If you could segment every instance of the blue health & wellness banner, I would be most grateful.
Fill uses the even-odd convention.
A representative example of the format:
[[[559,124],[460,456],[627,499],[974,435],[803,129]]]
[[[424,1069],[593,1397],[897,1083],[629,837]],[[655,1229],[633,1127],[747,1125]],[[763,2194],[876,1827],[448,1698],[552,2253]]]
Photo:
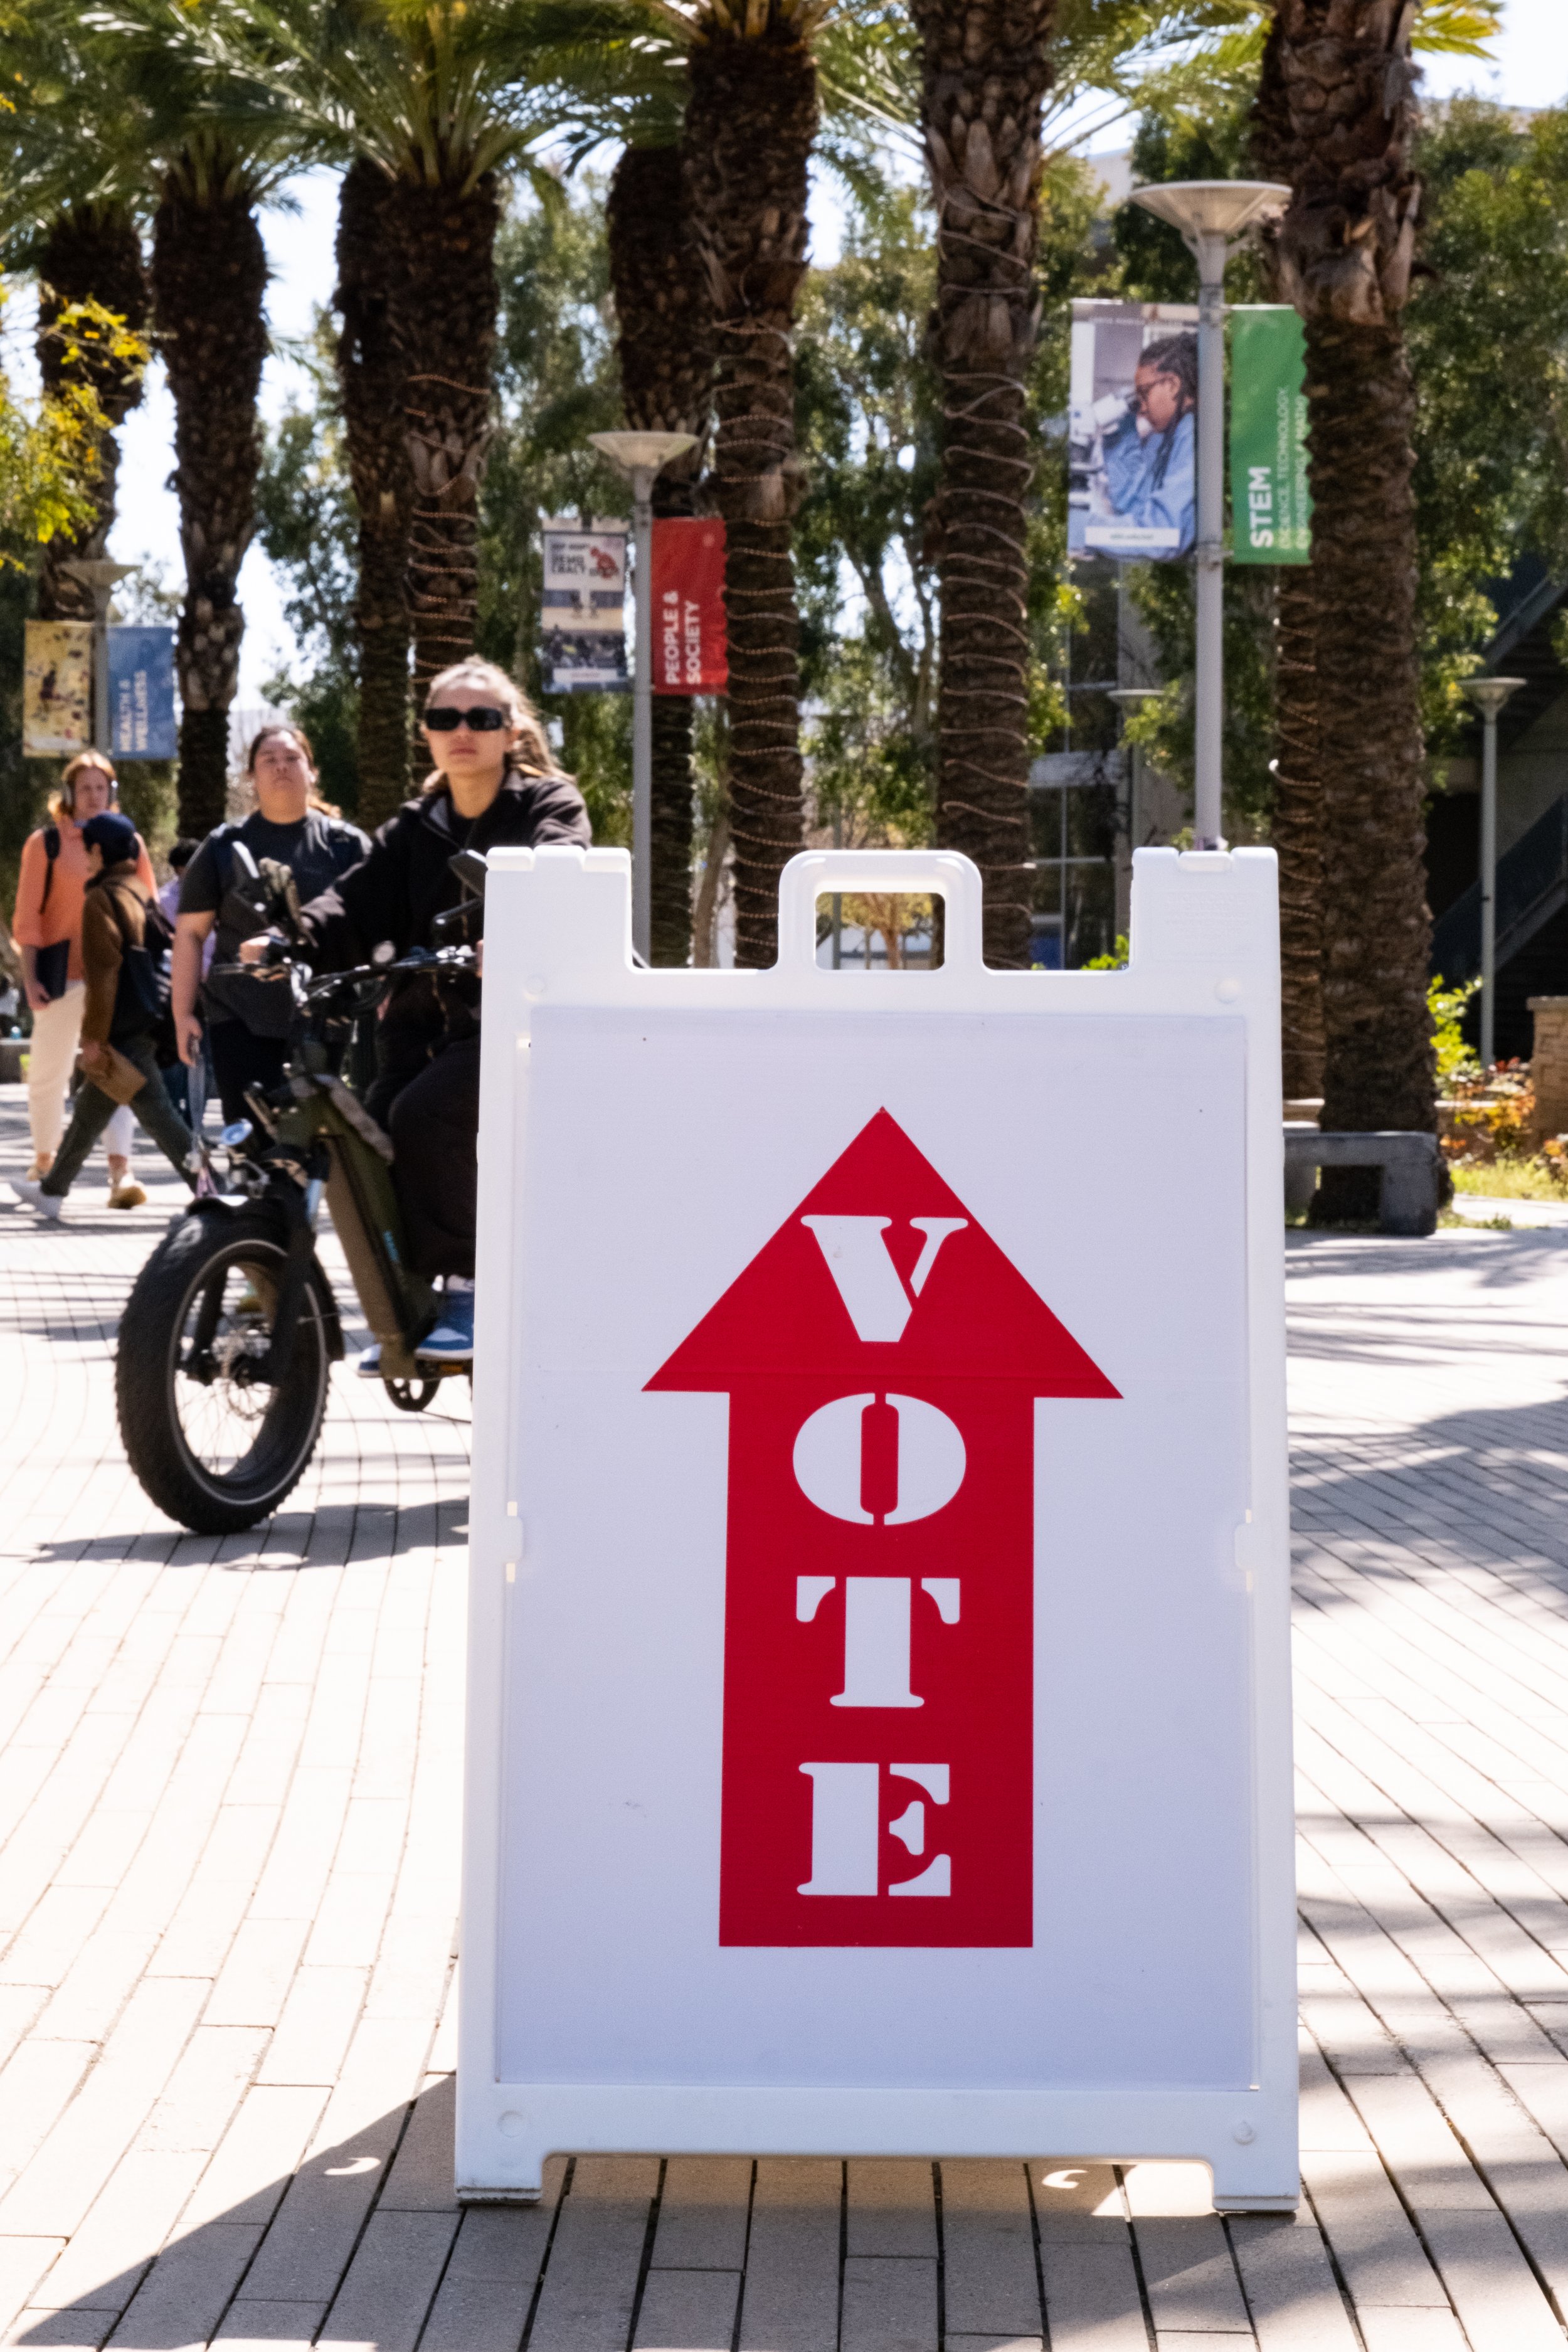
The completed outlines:
[[[111,750],[119,759],[162,760],[177,756],[178,740],[174,697],[174,631],[163,626],[116,625],[107,630]]]

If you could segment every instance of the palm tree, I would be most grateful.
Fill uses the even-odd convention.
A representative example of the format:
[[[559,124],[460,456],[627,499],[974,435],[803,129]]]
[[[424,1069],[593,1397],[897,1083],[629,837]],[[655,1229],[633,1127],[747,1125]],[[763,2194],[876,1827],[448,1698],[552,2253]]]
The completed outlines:
[[[522,161],[543,126],[531,62],[550,37],[538,0],[214,0],[193,30],[229,117],[279,121],[304,152],[366,168],[345,178],[339,251],[344,331],[340,346],[346,434],[363,531],[371,535],[373,587],[361,598],[361,776],[369,814],[395,803],[405,764],[383,748],[405,722],[406,686],[395,648],[401,624],[388,568],[398,543],[405,548],[403,587],[416,692],[438,670],[472,649],[477,614],[478,492],[489,436],[498,291],[493,265],[501,170]],[[400,435],[386,431],[387,401],[400,404]]]
[[[1317,718],[1317,580],[1313,564],[1282,567],[1277,579],[1273,690],[1275,757],[1271,839],[1279,859],[1283,1092],[1288,1100],[1317,1100],[1322,1094],[1324,1058],[1322,982],[1323,908],[1322,782]]]
[[[869,131],[898,131],[905,92],[888,0],[842,0],[831,19],[824,7],[770,18],[646,0],[606,9],[602,0],[562,0],[540,12],[539,77],[550,91],[542,105],[574,163],[613,136],[625,142],[611,184],[607,226],[627,425],[708,434],[713,407],[715,296],[723,301],[731,423],[721,429],[711,495],[727,520],[731,720],[746,730],[742,761],[726,765],[747,812],[745,953],[773,960],[778,866],[801,840],[791,520],[799,486],[794,457],[791,330],[804,259],[803,179],[817,89],[826,119],[820,158],[847,180],[865,166]],[[652,925],[655,961],[683,963],[690,951],[691,712],[684,698],[658,698],[654,716]],[[742,152],[747,138],[775,138],[783,130],[788,229],[766,222],[771,198]],[[658,478],[656,513],[692,512],[702,452]],[[744,445],[744,385],[759,383],[767,405],[767,446],[760,468]],[[729,118],[737,93],[747,110],[738,129]],[[798,247],[781,270],[778,252],[791,236]],[[726,124],[722,152],[711,145],[714,121]]]
[[[58,531],[43,547],[39,575],[39,612],[47,619],[91,619],[91,593],[63,567],[74,558],[102,558],[115,518],[119,456],[115,431],[142,397],[149,293],[139,222],[145,206],[139,106],[91,42],[84,41],[79,14],[54,0],[40,0],[27,10],[9,12],[0,26],[0,69],[7,97],[0,125],[5,163],[0,170],[0,226],[9,266],[33,268],[39,280],[37,355],[44,389],[53,398],[89,393],[99,410],[90,493],[95,514],[78,530]]]
[[[257,404],[268,341],[264,305],[267,262],[257,215],[269,176],[265,163],[223,135],[197,127],[163,159],[153,220],[152,274],[157,330],[175,410],[174,479],[186,583],[175,644],[182,703],[179,751],[179,821],[182,831],[197,835],[222,822],[226,800],[228,712],[236,691],[244,616],[237,596],[237,578],[255,528],[255,495],[263,442]]]
[[[1287,1101],[1321,1097],[1324,1057],[1322,994],[1323,887],[1322,792],[1317,716],[1317,576],[1313,562],[1281,567],[1276,575],[1275,653],[1273,668],[1274,785],[1271,838],[1279,861],[1281,996],[1282,1085]],[[1281,67],[1282,47],[1276,32],[1265,42],[1252,115],[1252,161],[1259,178],[1277,182],[1289,170],[1292,147],[1288,102]],[[1260,254],[1272,299],[1280,299],[1274,240],[1266,229]]]
[[[1318,571],[1315,564],[1283,567],[1277,575],[1274,680],[1275,786],[1271,837],[1279,860],[1283,1087],[1287,1099],[1320,1098],[1323,1088],[1324,1045],[1322,989],[1324,853],[1321,772],[1317,709],[1317,636]],[[1259,177],[1274,180],[1290,175],[1293,144],[1283,65],[1285,47],[1270,2],[1247,47],[1258,52],[1258,83],[1253,108],[1253,164]],[[1412,37],[1414,48],[1485,57],[1484,41],[1498,30],[1497,12],[1483,0],[1439,0],[1418,10]],[[1274,299],[1280,299],[1272,238],[1266,230],[1261,254]]]
[[[930,340],[944,402],[941,478],[931,514],[942,604],[937,771],[938,840],[972,856],[984,877],[984,953],[994,965],[1027,965],[1031,917],[1027,807],[1029,642],[1026,541],[1034,460],[1026,422],[1026,382],[1037,340],[1038,306],[1034,279],[1043,100],[1049,82],[1053,0],[909,0],[921,47],[921,114],[937,225],[938,281]]]
[[[103,184],[117,195],[132,187],[153,195],[151,276],[155,327],[175,409],[175,486],[186,576],[175,650],[181,693],[179,824],[186,834],[221,822],[226,795],[228,710],[234,696],[244,622],[236,585],[255,525],[255,488],[262,448],[257,403],[268,341],[264,308],[267,267],[257,212],[294,159],[273,124],[227,122],[217,107],[191,13],[165,0],[109,0],[79,17],[79,69],[88,86],[111,89],[123,103]],[[57,127],[68,152],[71,125],[64,120]]]
[[[413,480],[405,437],[404,367],[391,320],[391,288],[384,217],[392,184],[377,164],[361,155],[345,171],[340,193],[335,306],[342,321],[336,353],[347,459],[358,517],[358,593],[355,610],[358,699],[357,755],[360,820],[372,827],[392,814],[407,793],[410,740],[408,707],[410,630],[406,580]]]
[[[176,651],[182,694],[178,821],[190,833],[222,820],[226,781],[226,730],[243,623],[235,586],[250,535],[260,441],[255,408],[267,339],[262,307],[267,266],[254,212],[278,165],[264,149],[232,139],[205,118],[205,91],[181,37],[165,47],[166,14],[148,0],[121,6],[77,16],[47,4],[6,28],[8,45],[32,66],[16,136],[31,169],[31,194],[52,192],[56,213],[47,241],[42,320],[47,327],[72,274],[121,318],[134,321],[146,307],[134,209],[153,194],[152,289],[156,327],[176,409],[175,470],[187,577]],[[98,364],[95,385],[110,427],[137,396],[123,369]],[[112,522],[115,474],[111,436],[103,435],[100,543]],[[65,593],[58,569],[44,583],[51,601]]]
[[[616,307],[624,412],[629,428],[706,435],[710,414],[713,363],[707,284],[700,268],[687,201],[680,152],[675,145],[626,145],[611,177],[606,215],[611,277]],[[653,705],[651,945],[654,963],[684,966],[691,947],[691,857],[693,833],[692,704],[689,697],[659,695]],[[655,481],[655,517],[691,516],[701,463],[701,449],[665,468]]]
[[[140,233],[130,205],[110,199],[65,205],[48,221],[37,248],[39,369],[46,394],[57,397],[77,385],[91,388],[105,423],[94,437],[96,464],[89,488],[96,514],[90,526],[78,532],[58,533],[44,545],[39,573],[39,613],[44,619],[92,619],[91,592],[63,567],[73,559],[102,559],[116,516],[119,457],[116,430],[143,396],[141,360],[124,355],[122,340],[101,316],[106,314],[140,342],[148,323],[149,290]],[[69,332],[71,320],[80,320],[83,327]]]
[[[706,0],[689,54],[689,89],[682,142],[686,184],[710,295],[716,363],[713,495],[727,532],[725,597],[729,673],[730,777],[738,965],[758,967],[775,960],[778,875],[804,841],[797,614],[791,544],[792,520],[803,487],[795,448],[792,326],[806,263],[807,165],[819,116],[813,37],[826,12],[826,0]]]
[[[1420,189],[1409,158],[1415,121],[1409,10],[1391,12],[1378,0],[1277,0],[1270,66],[1283,94],[1282,156],[1294,194],[1277,244],[1282,286],[1305,319],[1317,613],[1316,698],[1325,843],[1323,1001],[1325,1129],[1435,1129],[1434,1067],[1426,999],[1430,926],[1425,894],[1422,739],[1415,652],[1416,544],[1412,491],[1414,392],[1400,323],[1411,280]],[[1367,1214],[1375,1180],[1363,1171],[1331,1171],[1318,1197],[1328,1219]]]

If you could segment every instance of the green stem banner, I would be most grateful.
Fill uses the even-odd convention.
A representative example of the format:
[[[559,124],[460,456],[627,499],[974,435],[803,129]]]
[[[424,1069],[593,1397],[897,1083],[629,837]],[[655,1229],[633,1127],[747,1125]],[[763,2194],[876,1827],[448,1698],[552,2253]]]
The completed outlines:
[[[1307,470],[1304,331],[1299,314],[1289,306],[1237,306],[1231,310],[1231,389],[1230,461],[1232,498],[1232,562],[1262,565],[1301,564],[1310,561],[1311,509]]]

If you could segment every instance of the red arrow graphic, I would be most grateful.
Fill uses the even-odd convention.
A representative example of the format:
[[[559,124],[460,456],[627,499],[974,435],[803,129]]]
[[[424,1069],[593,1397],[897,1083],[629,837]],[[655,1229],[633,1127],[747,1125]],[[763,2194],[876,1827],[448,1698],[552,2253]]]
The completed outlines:
[[[885,1110],[879,1111],[660,1369],[649,1390],[730,1393],[721,1933],[723,1945],[1028,1946],[1032,1939],[1033,1401],[1042,1397],[1116,1398],[1116,1390]]]

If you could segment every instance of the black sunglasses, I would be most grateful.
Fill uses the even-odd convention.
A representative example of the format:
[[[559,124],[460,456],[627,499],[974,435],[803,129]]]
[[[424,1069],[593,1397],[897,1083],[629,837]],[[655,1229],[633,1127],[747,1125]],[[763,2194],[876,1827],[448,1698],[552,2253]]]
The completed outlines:
[[[438,706],[426,709],[422,724],[430,731],[440,732],[453,731],[464,723],[474,732],[498,731],[509,724],[507,714],[493,707],[478,706],[464,709],[449,706]]]

